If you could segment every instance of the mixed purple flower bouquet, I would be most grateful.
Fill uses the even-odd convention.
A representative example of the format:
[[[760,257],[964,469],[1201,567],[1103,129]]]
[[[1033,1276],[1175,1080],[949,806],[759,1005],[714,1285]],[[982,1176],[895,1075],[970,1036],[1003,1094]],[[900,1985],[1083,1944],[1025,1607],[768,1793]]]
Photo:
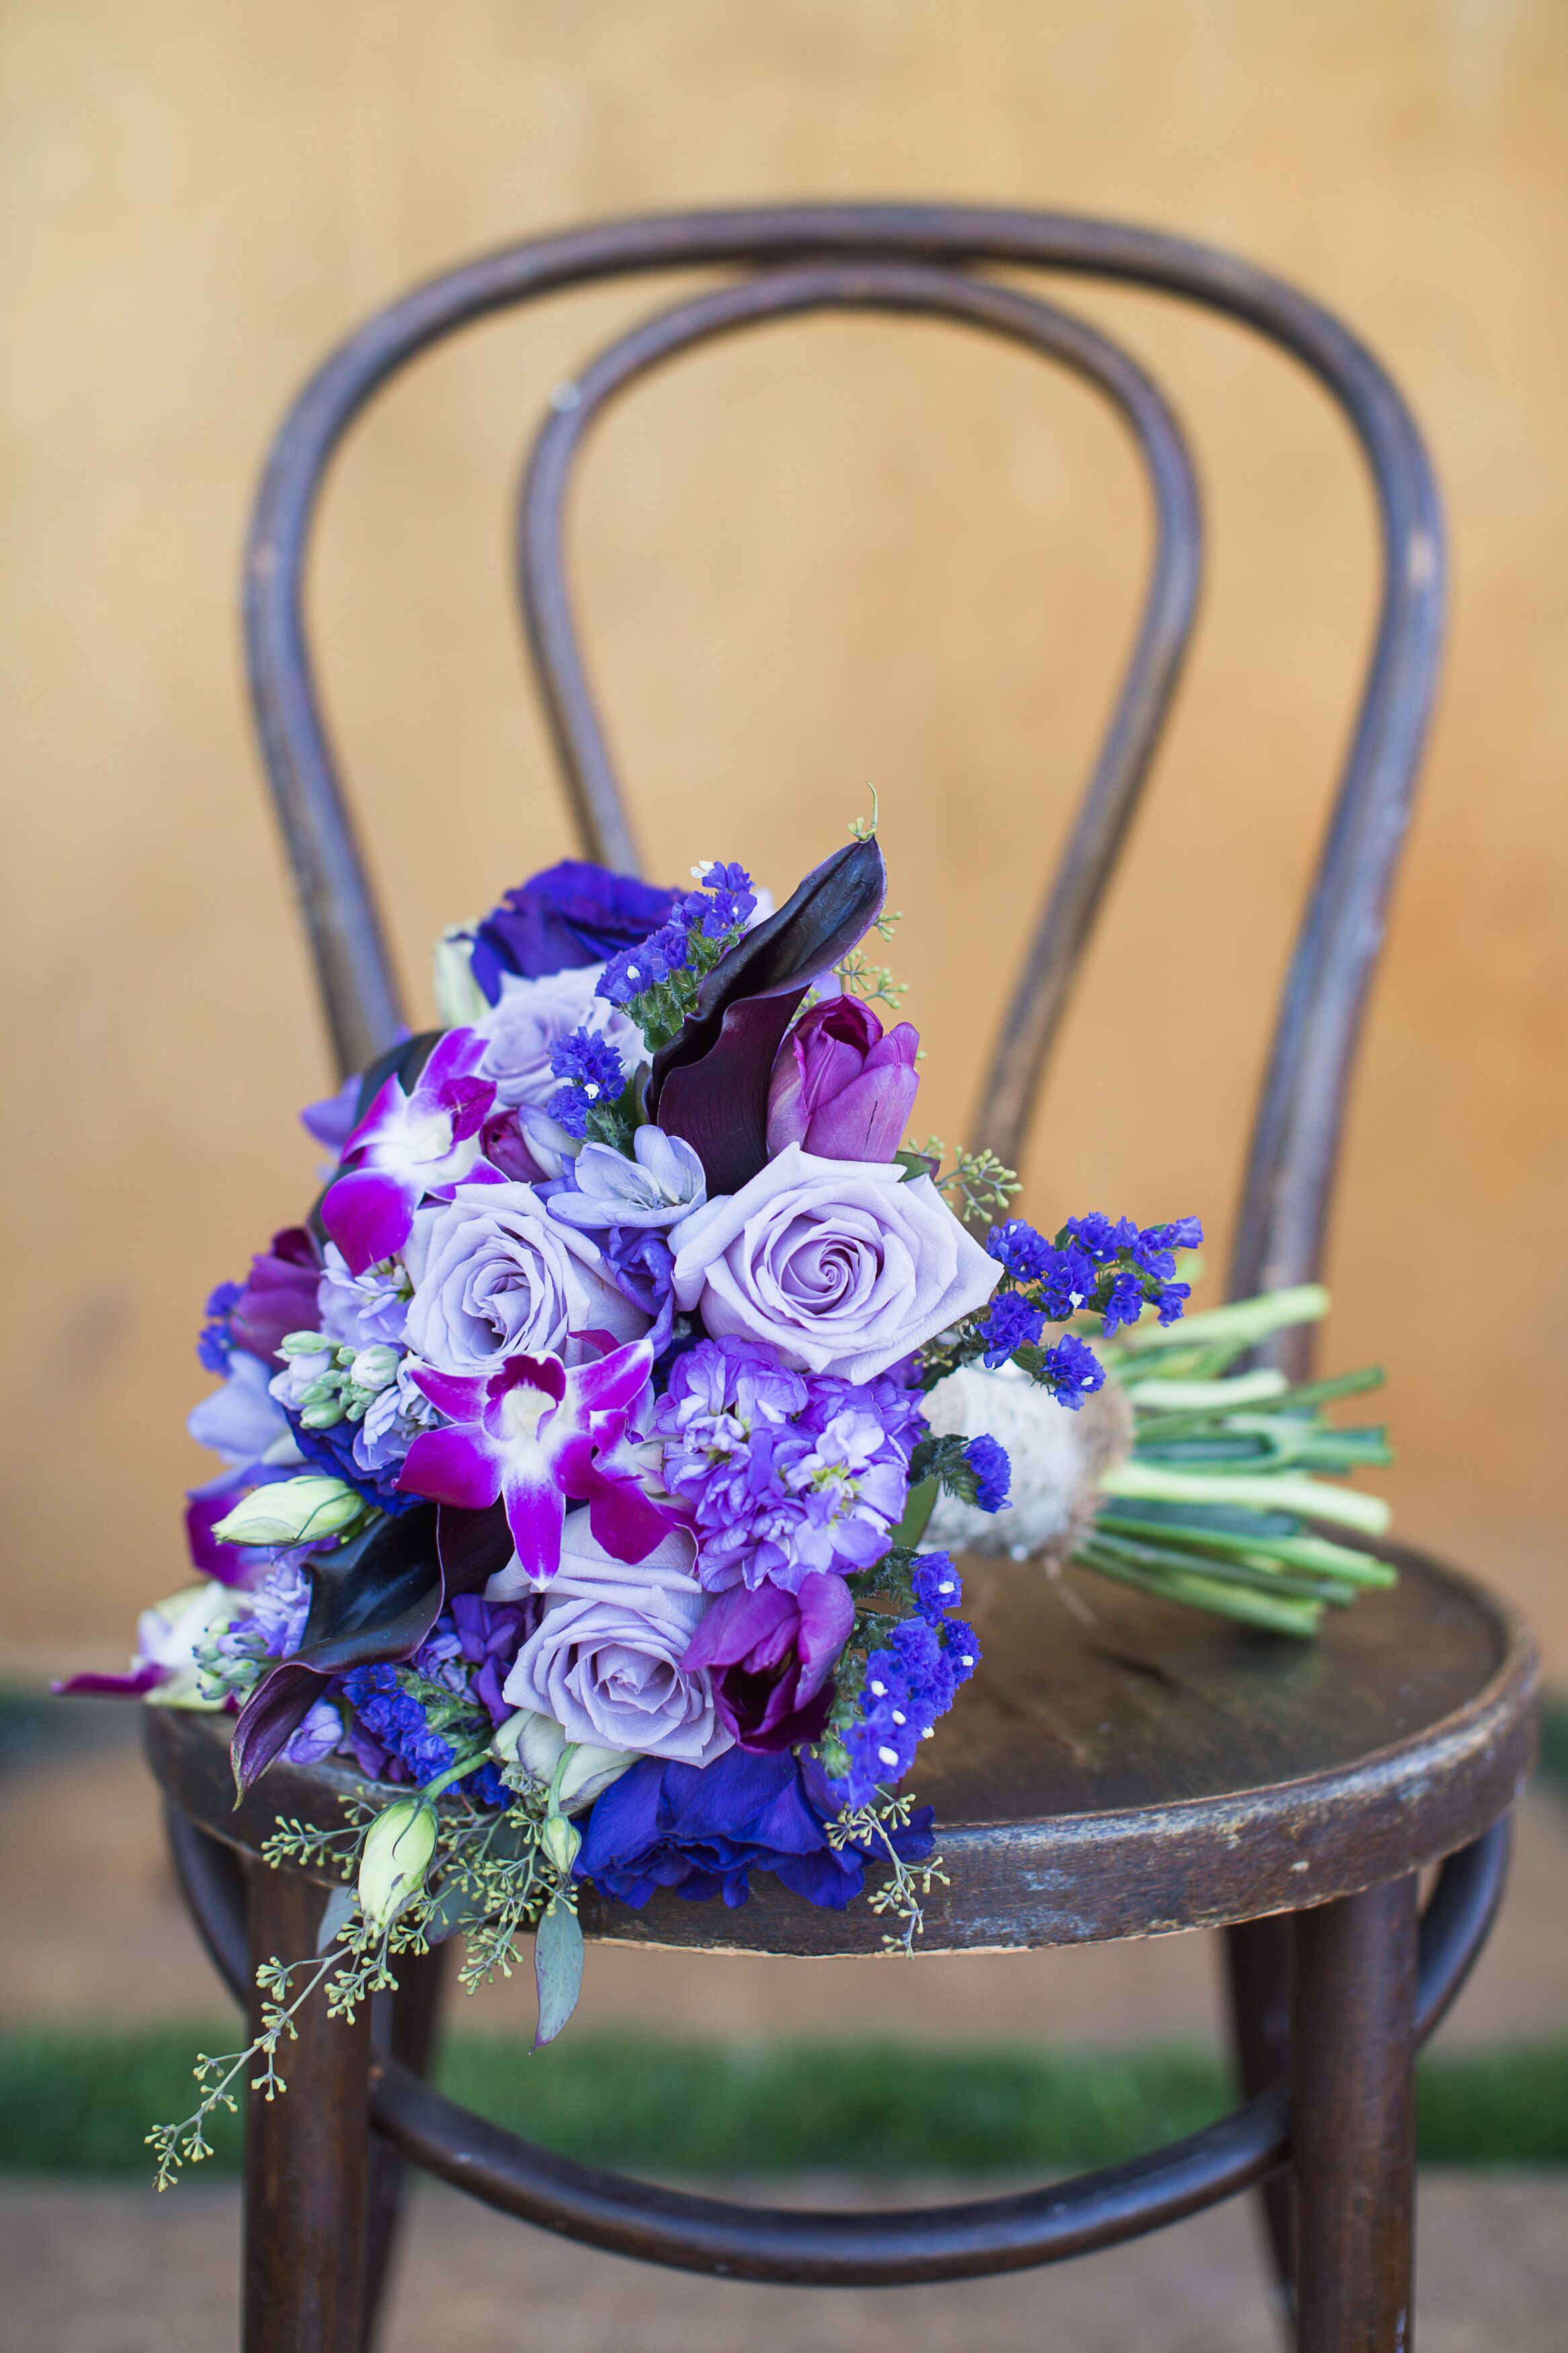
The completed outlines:
[[[1176,1257],[1200,1240],[1198,1226],[1077,1218],[1049,1240],[1006,1212],[1016,1181],[991,1158],[905,1142],[920,1082],[916,1030],[873,1009],[899,993],[859,951],[884,916],[885,869],[875,836],[859,831],[771,913],[738,865],[704,865],[684,895],[570,860],[537,876],[437,951],[442,1030],[404,1040],[304,1121],[336,1158],[316,1209],[211,1296],[200,1355],[222,1383],[190,1419],[225,1468],[188,1499],[187,1533],[200,1582],[144,1616],[132,1674],[83,1682],[233,1715],[232,1765],[241,1794],[276,1760],[356,1767],[366,1792],[341,1830],[282,1823],[268,1852],[342,1879],[323,1959],[274,1966],[268,2031],[158,2143],[161,2178],[205,2149],[202,2118],[258,2053],[269,2090],[279,2033],[329,1966],[340,2010],[393,1978],[395,1955],[463,1930],[469,1981],[510,1964],[518,1931],[534,1929],[542,2042],[569,2016],[581,1970],[578,1888],[640,1907],[658,1891],[742,1905],[759,1873],[816,1906],[868,1898],[909,1950],[939,1866],[931,1816],[903,1788],[921,1747],[980,1664],[954,1551],[1065,1559],[1282,1631],[1308,1632],[1322,1605],[1386,1574],[1365,1554],[1302,1531],[1325,1512],[1374,1532],[1381,1505],[1306,1475],[1338,1466],[1319,1403],[1267,1371],[1224,1377],[1239,1352],[1325,1303],[1305,1291],[1187,1320]]]

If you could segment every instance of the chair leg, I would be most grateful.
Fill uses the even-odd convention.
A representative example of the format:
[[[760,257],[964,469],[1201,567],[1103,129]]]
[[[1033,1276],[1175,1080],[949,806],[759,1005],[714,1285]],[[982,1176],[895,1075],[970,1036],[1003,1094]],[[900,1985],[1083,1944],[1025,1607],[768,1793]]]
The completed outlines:
[[[328,2018],[324,1989],[313,1995],[298,2016],[299,2041],[285,2042],[279,2057],[288,2090],[269,2103],[251,2094],[247,2100],[243,2353],[358,2353],[363,2284],[369,2137],[367,2114],[370,2021],[367,2004],[351,2023]],[[252,2033],[260,2012],[253,1972],[266,1960],[304,1958],[314,1952],[325,1891],[300,1876],[256,1863],[249,1870],[248,1912]]]
[[[366,2256],[361,2347],[367,2353],[374,2339],[398,2230],[406,2174],[405,2161],[389,2142],[373,2137],[370,2156]],[[437,2028],[447,1947],[440,1945],[423,1957],[403,1956],[396,1964],[400,1981],[397,1993],[390,1998],[390,2025],[384,2046],[378,2032],[374,2041],[420,2074],[426,2073]]]
[[[1244,2097],[1250,2098],[1289,2074],[1290,2061],[1290,2020],[1293,1934],[1291,1915],[1279,1915],[1240,1924],[1225,1932],[1234,2047]],[[1295,2290],[1294,2191],[1290,2168],[1282,2167],[1261,2185],[1260,2204],[1281,2306],[1288,2320],[1293,2316]]]
[[[1295,1972],[1292,2067],[1299,2353],[1407,2353],[1410,2345],[1415,2187],[1414,2020],[1417,1968],[1417,1888],[1413,1876],[1295,1915]]]

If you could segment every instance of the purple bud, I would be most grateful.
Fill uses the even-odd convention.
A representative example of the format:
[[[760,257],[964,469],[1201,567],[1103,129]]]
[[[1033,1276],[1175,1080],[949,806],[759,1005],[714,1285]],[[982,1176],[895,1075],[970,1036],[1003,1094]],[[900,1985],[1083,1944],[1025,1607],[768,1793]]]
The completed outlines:
[[[867,1161],[890,1161],[905,1133],[920,1082],[915,1065],[920,1035],[905,1022],[885,1035],[878,1018],[859,1000],[846,994],[814,1006],[785,1039],[774,1066],[769,1097],[767,1145],[771,1155],[793,1142],[823,1157]]]

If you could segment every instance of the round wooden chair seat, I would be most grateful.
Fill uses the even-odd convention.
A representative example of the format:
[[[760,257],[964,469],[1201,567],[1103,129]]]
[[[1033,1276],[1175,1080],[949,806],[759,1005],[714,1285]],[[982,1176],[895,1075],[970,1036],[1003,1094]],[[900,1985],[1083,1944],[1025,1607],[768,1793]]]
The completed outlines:
[[[1411,1550],[1390,1548],[1401,1582],[1329,1616],[1320,1641],[1309,1644],[1222,1623],[1085,1576],[1073,1583],[1087,1620],[1034,1565],[966,1562],[966,1606],[981,1637],[984,1662],[920,1760],[910,1786],[936,1810],[938,1843],[952,1884],[931,1890],[922,1951],[1085,1943],[1229,1923],[1309,1906],[1397,1878],[1471,1843],[1510,1806],[1529,1763],[1535,1658],[1530,1635],[1508,1607],[1460,1575]],[[173,1804],[214,1836],[253,1855],[280,1814],[331,1826],[345,1791],[367,1786],[352,1771],[276,1765],[237,1810],[226,1757],[228,1718],[155,1707],[146,1710],[149,1757]],[[863,1899],[841,1914],[814,1908],[759,1873],[749,1904],[735,1910],[661,1892],[639,1913],[584,1893],[581,1915],[588,1936],[654,1945],[822,1957],[878,1952],[886,1926]]]

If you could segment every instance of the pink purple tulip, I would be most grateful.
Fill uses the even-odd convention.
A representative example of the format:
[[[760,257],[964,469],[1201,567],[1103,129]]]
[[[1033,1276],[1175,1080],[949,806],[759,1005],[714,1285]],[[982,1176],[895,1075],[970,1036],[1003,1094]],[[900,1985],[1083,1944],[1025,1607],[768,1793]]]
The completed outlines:
[[[793,1142],[819,1155],[840,1160],[890,1161],[905,1134],[920,1082],[916,1064],[920,1034],[905,1022],[885,1035],[878,1017],[859,999],[843,994],[813,1006],[785,1039],[773,1068],[768,1102],[767,1146],[771,1155]]]

